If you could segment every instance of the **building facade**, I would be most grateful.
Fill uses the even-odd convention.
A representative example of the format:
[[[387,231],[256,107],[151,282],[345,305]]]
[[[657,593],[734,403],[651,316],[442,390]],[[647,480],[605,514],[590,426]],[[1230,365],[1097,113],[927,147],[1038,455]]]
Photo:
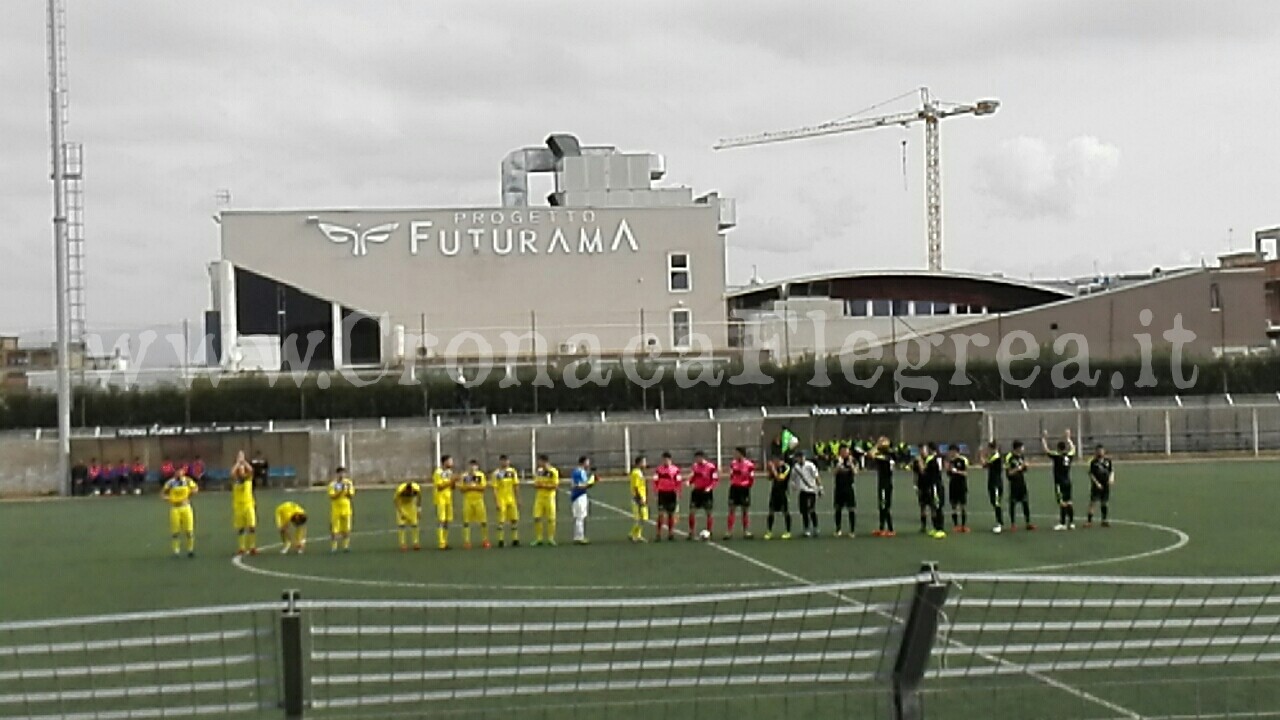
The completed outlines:
[[[584,148],[554,135],[545,147],[524,150],[533,158],[513,170],[504,164],[504,206],[487,208],[349,209],[221,212],[221,260],[212,265],[213,307],[208,319],[220,365],[241,368],[280,366],[321,368],[411,362],[417,359],[493,359],[519,362],[536,357],[611,356],[642,349],[655,354],[673,354],[704,346],[723,352],[728,344],[725,302],[726,231],[733,226],[732,204],[713,194],[695,198],[688,188],[652,188],[665,171],[658,156],[620,153],[612,148]],[[555,172],[557,190],[548,206],[528,206],[525,192],[511,191],[524,172]]]

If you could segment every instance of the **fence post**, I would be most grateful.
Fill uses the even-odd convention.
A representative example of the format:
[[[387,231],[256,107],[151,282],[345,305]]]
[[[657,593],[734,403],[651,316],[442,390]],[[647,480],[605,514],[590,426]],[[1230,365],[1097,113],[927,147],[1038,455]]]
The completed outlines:
[[[916,584],[914,597],[905,622],[900,645],[894,664],[892,676],[895,720],[924,720],[924,708],[918,691],[935,642],[941,608],[946,601],[948,586],[938,575],[937,562],[924,562],[920,572],[929,576]]]
[[[1260,455],[1260,434],[1258,408],[1253,406],[1251,415],[1253,447],[1255,457]]]
[[[536,472],[538,452],[537,445],[537,427],[530,427],[530,474],[532,475]]]
[[[716,433],[716,450],[716,467],[719,468],[723,466],[723,445],[722,428],[721,423],[717,422],[715,427]]]
[[[285,603],[280,620],[281,655],[282,663],[282,695],[285,720],[302,720],[304,711],[305,679],[303,664],[303,645],[302,618],[297,604],[300,594],[296,589],[283,592],[283,599]]]
[[[631,468],[632,456],[631,435],[629,425],[623,427],[624,461],[624,470]]]
[[[1164,441],[1165,455],[1169,457],[1172,453],[1171,424],[1171,418],[1170,413],[1167,409],[1164,413]]]

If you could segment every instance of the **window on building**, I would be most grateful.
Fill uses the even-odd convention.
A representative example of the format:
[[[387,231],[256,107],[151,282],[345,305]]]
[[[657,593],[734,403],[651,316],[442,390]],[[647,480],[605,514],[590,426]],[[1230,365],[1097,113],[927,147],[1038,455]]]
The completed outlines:
[[[892,301],[880,299],[881,300],[873,300],[871,304],[872,308],[872,315],[878,317],[886,317],[890,316],[892,309]]]
[[[933,314],[933,305],[931,301],[914,301],[914,310],[913,314],[919,316],[929,316]]]
[[[689,349],[691,345],[692,323],[692,311],[687,309],[673,309],[671,313],[671,340],[672,348],[678,350]]]
[[[948,315],[952,314],[952,303],[936,301],[932,305],[932,310],[934,315]]]
[[[910,302],[906,300],[892,300],[892,315],[899,317],[901,317],[909,315],[910,306]]]
[[[847,300],[845,304],[845,315],[853,317],[867,317],[870,313],[869,300],[861,299],[863,300]]]
[[[669,253],[668,258],[669,292],[687,292],[691,290],[691,279],[690,260],[687,253]]]

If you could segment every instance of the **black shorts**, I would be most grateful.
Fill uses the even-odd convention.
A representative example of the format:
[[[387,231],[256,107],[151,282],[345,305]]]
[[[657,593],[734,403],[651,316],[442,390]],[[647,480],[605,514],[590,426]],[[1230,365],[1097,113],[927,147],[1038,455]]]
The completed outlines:
[[[1010,479],[1009,484],[1009,495],[1010,501],[1014,503],[1025,502],[1029,500],[1027,485],[1025,480],[1015,479]]]
[[[1055,493],[1058,503],[1072,503],[1072,484],[1069,482],[1055,482]]]
[[[1004,497],[1004,483],[1001,481],[989,481],[987,486],[989,501],[992,506],[998,507],[1002,504]]]
[[[893,487],[892,483],[878,483],[878,499],[879,507],[886,510],[891,509],[893,498]]]
[[[798,495],[799,506],[799,510],[802,515],[815,512],[817,503],[817,493],[801,491]]]
[[[951,506],[966,505],[968,496],[968,486],[967,479],[961,478],[951,478],[949,485],[949,494]]]
[[[785,484],[781,487],[775,487],[771,489],[769,501],[769,512],[780,512],[785,513],[789,512],[789,495],[786,489]]]
[[[1108,502],[1110,495],[1110,484],[1104,483],[1100,489],[1097,485],[1091,482],[1090,500],[1094,502]]]
[[[918,502],[921,507],[942,507],[945,503],[945,493],[940,485],[927,484],[917,488]]]
[[[729,491],[728,503],[730,507],[737,507],[746,508],[750,507],[751,501],[751,486],[730,486]]]
[[[711,511],[713,508],[713,491],[707,490],[693,489],[690,496],[690,510],[702,510]]]
[[[854,486],[851,484],[846,486],[836,485],[834,492],[834,506],[836,509],[845,508],[852,508],[856,507],[856,495]]]
[[[672,514],[676,512],[678,508],[678,494],[673,491],[659,491],[657,494],[657,507],[658,511],[663,513]]]

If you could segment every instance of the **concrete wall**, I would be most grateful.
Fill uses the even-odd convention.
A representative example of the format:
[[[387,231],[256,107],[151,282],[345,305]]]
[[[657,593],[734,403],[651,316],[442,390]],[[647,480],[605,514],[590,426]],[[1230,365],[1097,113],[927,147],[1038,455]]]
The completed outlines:
[[[63,490],[58,478],[58,444],[56,440],[39,440],[31,438],[0,437],[0,496],[24,496],[55,494]]]

